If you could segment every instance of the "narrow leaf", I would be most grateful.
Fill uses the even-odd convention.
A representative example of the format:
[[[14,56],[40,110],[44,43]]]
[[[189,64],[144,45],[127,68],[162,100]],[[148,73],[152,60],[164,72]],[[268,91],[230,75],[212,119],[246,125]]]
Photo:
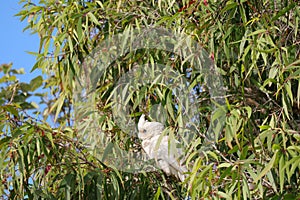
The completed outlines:
[[[256,181],[256,183],[264,176],[270,171],[273,166],[277,156],[277,152],[278,152],[277,150],[270,161],[260,173],[254,180],[255,183]]]

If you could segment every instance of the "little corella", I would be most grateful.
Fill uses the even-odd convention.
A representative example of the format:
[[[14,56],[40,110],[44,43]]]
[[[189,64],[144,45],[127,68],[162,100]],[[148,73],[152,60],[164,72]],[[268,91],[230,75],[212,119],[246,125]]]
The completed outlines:
[[[145,119],[145,115],[143,113],[139,119],[138,126],[138,136],[142,141],[142,147],[150,159],[154,159],[159,168],[160,168],[168,175],[173,175],[180,179],[183,183],[185,179],[185,174],[188,170],[184,164],[184,160],[182,159],[183,155],[182,149],[177,147],[175,148],[170,148],[170,144],[180,144],[176,140],[171,142],[168,135],[162,135],[164,128],[164,124],[157,122],[150,122]]]

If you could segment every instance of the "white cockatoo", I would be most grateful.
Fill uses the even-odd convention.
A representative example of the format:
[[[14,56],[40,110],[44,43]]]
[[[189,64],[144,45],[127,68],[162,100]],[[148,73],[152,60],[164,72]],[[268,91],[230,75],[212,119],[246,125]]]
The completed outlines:
[[[184,162],[181,158],[183,154],[181,148],[170,148],[169,145],[174,144],[178,144],[178,141],[169,141],[169,136],[165,135],[166,136],[160,136],[164,129],[164,124],[157,122],[150,122],[145,119],[145,115],[143,113],[139,119],[138,126],[138,132],[139,130],[138,136],[142,141],[142,146],[144,150],[150,159],[154,159],[159,167],[168,175],[173,174],[183,182],[185,179],[185,173],[188,171],[183,162]]]

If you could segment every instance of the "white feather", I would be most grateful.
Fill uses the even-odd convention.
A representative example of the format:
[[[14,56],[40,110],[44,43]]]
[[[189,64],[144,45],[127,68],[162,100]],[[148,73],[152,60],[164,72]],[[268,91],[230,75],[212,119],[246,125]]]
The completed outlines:
[[[138,129],[139,131],[138,136],[142,141],[142,146],[144,150],[150,159],[154,159],[159,167],[168,175],[173,174],[182,181],[186,180],[185,179],[185,174],[188,170],[184,165],[182,160],[180,158],[183,154],[181,148],[170,148],[169,144],[175,144],[179,141],[169,141],[169,136],[161,136],[162,131],[163,133],[164,127],[162,123],[156,122],[149,122],[145,119],[145,115],[143,113],[139,120],[138,125]],[[175,149],[175,152],[171,151]],[[161,142],[158,144],[156,143]]]

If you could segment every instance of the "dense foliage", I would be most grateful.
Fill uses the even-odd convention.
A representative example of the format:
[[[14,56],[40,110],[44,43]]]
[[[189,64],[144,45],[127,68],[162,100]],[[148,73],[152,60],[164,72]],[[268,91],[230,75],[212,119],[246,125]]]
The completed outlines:
[[[161,0],[141,1],[133,0],[115,1],[91,1],[42,0],[37,5],[29,0],[20,0],[23,8],[17,15],[28,22],[26,29],[40,36],[40,49],[33,53],[38,59],[32,70],[41,70],[47,77],[44,81],[41,76],[35,78],[28,84],[19,82],[15,76],[22,71],[14,70],[10,64],[1,64],[0,119],[1,123],[0,156],[1,196],[5,199],[167,199],[182,199],[188,195],[195,199],[295,199],[300,197],[300,74],[300,36],[299,32],[300,7],[297,1],[242,0],[220,1],[207,0],[191,1],[186,0],[178,1]],[[118,89],[117,80],[136,65],[155,62],[170,66],[186,76],[186,80],[197,94],[199,116],[198,133],[188,146],[187,165],[192,166],[187,181],[182,183],[174,177],[169,177],[160,171],[137,173],[129,173],[108,165],[88,150],[87,146],[80,141],[81,127],[76,126],[73,120],[75,83],[84,67],[84,60],[104,41],[119,33],[126,33],[130,35],[133,30],[142,30],[148,27],[163,27],[172,31],[189,35],[203,47],[214,62],[215,69],[221,74],[223,79],[226,114],[225,124],[213,148],[204,153],[197,151],[210,122],[215,118],[212,114],[213,107],[207,84],[200,74],[187,75],[192,66],[183,59],[158,49],[138,49],[121,56],[107,68],[97,83],[95,90],[101,130],[112,140],[126,150],[140,150],[139,141],[125,135],[113,116],[114,103],[112,96]],[[141,113],[146,111],[159,102],[167,117],[170,132],[175,138],[182,119],[172,91],[162,84],[142,86],[138,86],[133,90],[127,89],[131,96],[126,105],[129,110],[131,119],[137,121]],[[28,97],[34,95],[41,97],[41,102],[46,108],[39,114],[35,104],[28,101]],[[42,94],[35,92],[42,85],[46,92]],[[80,126],[87,126],[92,122],[83,120]]]

